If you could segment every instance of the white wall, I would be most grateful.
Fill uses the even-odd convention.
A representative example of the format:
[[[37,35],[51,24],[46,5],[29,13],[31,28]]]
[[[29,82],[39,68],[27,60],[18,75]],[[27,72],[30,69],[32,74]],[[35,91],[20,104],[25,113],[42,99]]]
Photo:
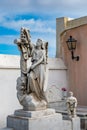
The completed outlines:
[[[14,110],[20,108],[21,108],[21,107],[16,97],[16,80],[17,78],[20,74],[18,63],[19,61],[19,57],[15,56],[1,55],[0,56],[0,128],[5,126],[6,124],[6,118],[8,114],[13,114]]]
[[[49,69],[48,80],[47,95],[46,93],[48,101],[49,102],[55,102],[60,101],[62,97],[62,91],[61,90],[64,86],[67,90],[68,86],[67,79],[67,69],[64,64],[62,60],[59,58],[55,58],[53,59],[49,59]]]
[[[18,56],[4,55],[0,55],[0,128],[5,127],[6,125],[6,119],[8,115],[13,114],[15,110],[20,109],[22,108],[17,99],[16,94],[16,80],[20,75],[20,57]],[[47,92],[46,91],[48,102],[55,102],[61,99],[61,88],[63,87],[67,87],[67,77],[66,79],[67,70],[62,60],[58,58],[59,59],[49,59],[48,63],[49,69],[48,85]]]

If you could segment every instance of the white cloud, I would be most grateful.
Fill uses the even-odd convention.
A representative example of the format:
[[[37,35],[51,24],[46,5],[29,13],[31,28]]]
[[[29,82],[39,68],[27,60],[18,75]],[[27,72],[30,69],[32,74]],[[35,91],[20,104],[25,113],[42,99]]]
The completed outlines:
[[[37,38],[40,38],[45,41],[48,41],[49,44],[48,49],[49,47],[48,55],[49,53],[49,57],[55,57],[56,49],[55,36],[56,35],[52,35],[52,34],[47,36],[47,35],[44,34],[43,36],[38,34],[36,35],[31,35],[32,39],[31,37],[32,43],[34,43],[35,45]],[[14,46],[14,39],[21,37],[18,35],[2,35],[4,36],[0,36],[0,44],[3,44],[1,43],[11,45],[13,44]]]
[[[87,14],[86,11],[87,13],[87,0],[3,0],[1,1],[0,2],[0,11],[1,13],[5,12],[5,13],[10,15],[15,14],[15,15],[20,14],[31,13],[29,12],[34,13],[40,13],[38,14],[42,13],[52,15],[50,14],[54,15],[52,14],[56,15],[54,14],[58,15],[57,14],[63,15],[61,14],[71,15],[69,14],[76,16],[80,15],[84,15]]]
[[[20,36],[14,35],[3,35],[1,36],[0,37],[0,44],[9,44],[9,45],[14,43],[14,39],[15,39]]]
[[[6,11],[10,13],[14,12],[12,13],[18,12],[22,12],[22,14],[24,10],[24,12],[31,9],[30,5],[31,7],[31,0],[2,0],[4,1],[0,1],[0,11],[4,11],[5,12]],[[28,7],[29,7],[29,8],[28,9]]]
[[[43,33],[41,32],[46,33],[55,33],[55,29],[48,25],[47,26],[48,21],[44,21],[40,20],[28,19],[30,20],[22,20],[14,21],[16,20],[8,21],[0,22],[2,26],[7,28],[12,29],[19,31],[21,27],[25,27],[29,28],[32,32],[39,32]],[[50,21],[49,24],[53,24],[53,22],[51,23]]]
[[[5,20],[0,21],[0,23],[3,27],[7,27],[6,28],[15,30],[19,32],[19,35],[4,35],[0,36],[0,43],[11,44],[13,44],[14,39],[19,38],[20,36],[20,29],[22,26],[25,27],[29,28],[32,34],[31,35],[33,44],[34,43],[35,43],[38,37],[39,38],[40,38],[44,40],[49,42],[49,54],[51,57],[55,56],[55,24],[54,26],[55,22],[56,21],[52,21],[37,19],[38,20],[32,19],[25,20],[27,19],[21,20],[16,20],[18,21],[11,19],[13,20],[9,20],[3,19]],[[51,54],[52,51],[52,56]],[[51,48],[53,49],[50,49]]]

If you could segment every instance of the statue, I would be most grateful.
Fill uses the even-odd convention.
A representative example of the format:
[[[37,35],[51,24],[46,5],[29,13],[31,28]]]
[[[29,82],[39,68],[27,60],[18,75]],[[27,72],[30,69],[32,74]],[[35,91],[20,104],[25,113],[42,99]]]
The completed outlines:
[[[70,119],[76,117],[76,113],[77,103],[77,99],[73,96],[73,92],[69,92],[70,96],[70,97],[67,98],[66,102],[68,113]]]
[[[23,107],[24,110],[39,110],[46,109],[47,103],[46,96],[45,98],[46,82],[47,82],[46,79],[47,67],[48,49],[48,42],[45,42],[40,39],[37,40],[36,45],[32,43],[31,44],[31,40],[30,31],[29,30],[25,28],[21,28],[21,34],[20,39],[18,39],[14,40],[14,43],[16,43],[21,53],[20,67],[21,69],[21,75],[17,80],[17,96],[20,103]],[[27,67],[27,62],[30,57],[31,59],[31,65],[29,69]]]

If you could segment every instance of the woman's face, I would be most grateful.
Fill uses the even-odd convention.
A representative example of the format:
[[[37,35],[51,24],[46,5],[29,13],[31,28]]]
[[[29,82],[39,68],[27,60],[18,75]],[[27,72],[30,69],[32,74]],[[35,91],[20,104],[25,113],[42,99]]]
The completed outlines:
[[[42,41],[38,40],[37,39],[36,45],[38,49],[41,48],[42,44]]]

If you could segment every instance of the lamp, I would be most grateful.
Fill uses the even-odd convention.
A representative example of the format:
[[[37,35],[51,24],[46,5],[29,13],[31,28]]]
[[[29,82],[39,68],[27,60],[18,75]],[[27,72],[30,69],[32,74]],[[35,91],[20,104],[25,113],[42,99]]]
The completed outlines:
[[[76,48],[76,46],[77,40],[75,40],[74,37],[73,39],[71,35],[68,40],[66,42],[69,50],[71,51],[72,59],[72,60],[76,59],[74,60],[79,61],[79,56],[74,56],[74,51]]]

